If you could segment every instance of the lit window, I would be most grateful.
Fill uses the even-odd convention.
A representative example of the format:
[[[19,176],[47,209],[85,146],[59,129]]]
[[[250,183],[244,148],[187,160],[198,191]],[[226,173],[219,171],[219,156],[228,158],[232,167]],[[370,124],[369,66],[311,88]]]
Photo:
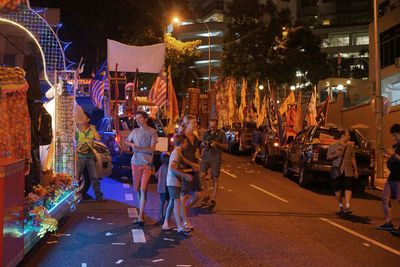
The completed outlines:
[[[330,25],[330,20],[324,20],[322,23],[322,25],[326,26]]]
[[[369,43],[369,37],[368,33],[362,33],[358,34],[354,34],[354,44],[357,45],[368,45]]]
[[[223,31],[210,31],[210,36],[212,37],[219,36],[223,36]],[[209,33],[207,32],[203,33],[196,34],[196,36],[203,37],[208,37],[209,35]]]
[[[330,40],[330,46],[334,47],[341,46],[349,46],[350,44],[350,38],[348,34],[343,34],[341,35],[332,35],[332,36]]]

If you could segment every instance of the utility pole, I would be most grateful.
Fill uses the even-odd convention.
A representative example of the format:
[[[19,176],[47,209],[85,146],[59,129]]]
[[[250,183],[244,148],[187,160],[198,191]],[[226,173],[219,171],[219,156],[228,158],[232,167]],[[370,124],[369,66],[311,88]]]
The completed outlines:
[[[381,80],[380,65],[379,44],[378,17],[377,0],[374,0],[374,37],[375,75],[375,90],[376,96],[375,100],[376,122],[376,151],[375,149],[377,171],[376,176],[378,178],[383,178],[383,154],[382,156],[383,140],[382,120],[383,112],[381,90]]]

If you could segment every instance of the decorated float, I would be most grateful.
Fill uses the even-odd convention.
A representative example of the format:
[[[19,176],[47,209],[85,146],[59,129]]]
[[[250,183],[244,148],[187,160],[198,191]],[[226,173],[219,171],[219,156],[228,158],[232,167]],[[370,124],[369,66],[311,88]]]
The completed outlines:
[[[59,219],[75,206],[75,197],[76,183],[73,178],[75,170],[75,148],[74,144],[75,126],[75,111],[76,71],[68,70],[69,61],[65,58],[64,49],[67,44],[59,40],[57,33],[61,25],[51,25],[45,20],[46,9],[36,10],[30,7],[29,1],[0,0],[0,49],[3,55],[1,65],[8,67],[0,67],[0,226],[3,230],[0,234],[0,266],[15,266],[23,257],[46,233],[56,230]],[[43,101],[43,87],[52,92],[51,101]],[[42,117],[44,108],[50,113],[52,120],[47,121]],[[31,176],[36,168],[36,183],[26,178]],[[44,137],[46,130],[50,132]]]

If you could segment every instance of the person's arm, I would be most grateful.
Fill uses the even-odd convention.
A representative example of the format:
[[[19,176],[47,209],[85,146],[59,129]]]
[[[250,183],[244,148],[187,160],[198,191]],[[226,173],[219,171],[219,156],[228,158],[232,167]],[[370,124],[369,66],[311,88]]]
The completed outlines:
[[[156,133],[154,133],[150,147],[140,147],[134,144],[133,145],[132,147],[134,152],[152,153],[156,150],[155,149],[157,141],[157,137]]]
[[[226,141],[226,137],[221,135],[221,142],[214,141],[213,144],[224,150],[227,150],[228,149],[228,145]]]
[[[193,178],[190,174],[184,173],[178,170],[178,163],[177,161],[172,159],[172,161],[169,167],[171,172],[177,176],[184,177],[185,177],[189,180],[192,180]]]
[[[328,147],[327,156],[327,160],[332,160],[337,158],[338,156],[339,158],[338,153],[337,151],[333,151],[332,146],[330,146]]]
[[[199,169],[199,164],[191,161],[187,159],[187,158],[182,155],[182,159],[183,163],[187,164],[188,165],[194,170],[192,171],[198,171]]]
[[[132,140],[133,131],[132,131],[125,140],[124,143],[129,146],[132,147],[133,147],[134,143],[130,140]]]
[[[358,171],[356,162],[354,150],[352,150],[352,165],[354,172],[355,178],[358,178]]]
[[[100,135],[97,131],[94,125],[90,125],[89,128],[93,131],[94,135],[94,139],[97,141],[101,141],[102,139]]]

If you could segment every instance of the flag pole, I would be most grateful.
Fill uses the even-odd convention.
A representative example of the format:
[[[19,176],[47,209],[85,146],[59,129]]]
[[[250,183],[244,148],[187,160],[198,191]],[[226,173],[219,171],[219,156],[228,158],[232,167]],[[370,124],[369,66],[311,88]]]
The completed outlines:
[[[116,63],[115,70],[115,110],[114,119],[116,134],[116,136],[119,136],[119,118],[118,114],[119,110],[118,100],[119,96],[118,85],[118,73],[117,69],[118,67],[118,63]],[[121,143],[119,142],[120,144],[118,145],[121,145]],[[118,138],[117,139],[118,141]]]

